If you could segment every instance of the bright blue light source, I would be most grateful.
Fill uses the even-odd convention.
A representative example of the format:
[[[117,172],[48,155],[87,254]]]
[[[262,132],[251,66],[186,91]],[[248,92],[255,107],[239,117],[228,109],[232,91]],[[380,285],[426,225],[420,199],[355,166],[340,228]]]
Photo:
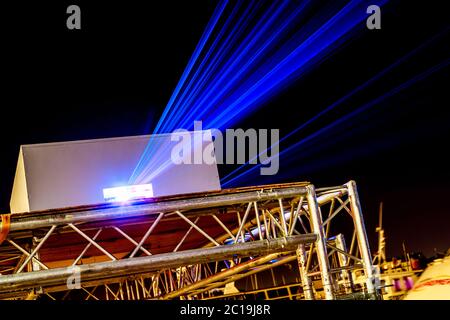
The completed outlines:
[[[140,185],[134,185],[117,187],[111,188],[107,188],[103,189],[104,200],[107,202],[125,202],[133,200],[149,198],[153,197],[153,189],[152,184],[144,184]]]
[[[382,5],[388,0],[352,0],[332,5],[326,5],[316,12],[315,1],[282,1],[262,6],[260,2],[239,2],[231,8],[227,0],[219,3],[198,44],[153,133],[168,133],[180,128],[191,130],[195,120],[201,120],[205,129],[225,129],[231,127],[254,112],[294,82],[311,71],[359,31],[364,30],[367,6],[373,4]],[[143,153],[128,183],[143,183],[151,179],[147,177],[159,165],[156,155],[159,149],[150,141]]]

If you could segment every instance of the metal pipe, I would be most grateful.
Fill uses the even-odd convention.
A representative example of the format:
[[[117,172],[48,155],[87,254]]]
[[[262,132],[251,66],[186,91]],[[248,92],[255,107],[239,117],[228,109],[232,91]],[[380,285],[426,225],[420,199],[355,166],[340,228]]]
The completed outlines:
[[[230,231],[232,234],[236,233],[236,237],[232,237],[232,238],[236,244],[236,242],[240,235],[239,235],[238,231],[239,231],[241,226],[241,222],[239,222],[239,226],[235,228]],[[226,240],[230,238],[230,234],[226,233],[216,238],[217,242],[221,243]],[[241,229],[247,229],[254,226],[256,222],[256,218],[245,223],[244,227]],[[204,248],[209,247],[210,247],[214,244],[210,243],[207,244],[203,246]],[[263,216],[259,216],[259,220],[264,219],[264,222],[266,217],[265,214]]]
[[[308,205],[313,227],[313,232],[317,235],[317,239],[316,243],[317,253],[323,286],[324,287],[325,297],[328,301],[334,299],[333,289],[331,281],[330,270],[326,246],[326,240],[324,234],[321,215],[316,198],[315,189],[313,185],[308,185],[307,188],[308,189],[307,196]]]
[[[348,253],[344,250],[340,249],[340,247],[336,247],[331,244],[327,242],[327,246],[338,253],[339,254],[344,255],[347,259],[347,257],[352,259],[357,262],[362,262],[362,260],[357,257],[352,255]],[[335,240],[336,244],[338,241],[336,238]]]
[[[58,214],[58,210],[32,215],[27,214],[11,215],[10,232],[17,231],[49,227],[52,225],[65,225],[71,223],[80,223],[141,216],[158,214],[162,212],[173,212],[177,210],[183,211],[197,209],[201,209],[233,205],[237,204],[296,196],[306,193],[306,187],[291,187],[270,191],[257,191],[241,192],[233,194],[228,194],[200,196],[195,198],[160,201],[150,203],[138,204],[104,208],[94,208],[89,210],[74,212],[66,211]]]
[[[181,288],[178,290],[168,293],[161,298],[165,299],[172,299],[181,295],[187,294],[189,292],[203,287],[207,285],[238,273],[255,267],[261,264],[265,263],[278,257],[278,254],[272,254],[265,256],[258,259],[254,259],[241,264],[209,277],[185,287]]]
[[[369,294],[375,294],[376,292],[375,284],[376,278],[374,272],[372,263],[372,259],[364,223],[364,219],[362,213],[355,181],[351,181],[346,184],[348,189],[348,196],[350,200],[351,209],[353,213],[355,228],[357,235],[357,239],[359,246],[361,256],[363,261],[365,273],[367,278],[366,282],[367,288]]]
[[[255,211],[255,217],[257,224],[257,228],[259,235],[260,240],[263,240],[262,231],[260,221],[260,217],[258,211],[257,203],[255,202],[253,202],[254,207]]]
[[[18,256],[12,256],[14,257],[3,259],[5,260],[0,260],[0,264],[2,264],[2,263],[14,260],[20,259],[21,257],[21,255],[16,255]]]
[[[278,227],[278,229],[282,231],[282,233],[283,231],[284,233],[283,228],[280,224],[270,212],[271,211],[267,210],[267,213],[271,222],[272,222],[272,225]],[[275,230],[274,233],[275,235]],[[284,234],[283,235],[284,237]]]
[[[284,236],[287,236],[288,234],[287,226],[286,225],[286,217],[284,213],[283,204],[282,199],[279,198],[278,200],[280,209],[280,217],[283,233]],[[289,219],[290,215],[289,217],[287,219]]]
[[[262,215],[260,217],[263,219],[264,225],[263,227],[265,231],[265,237],[268,239],[272,238],[271,237],[270,233],[270,229],[269,229],[267,220],[266,216],[265,211],[266,210],[262,209],[261,210]]]
[[[240,224],[237,234],[236,232],[236,237],[234,241],[234,243],[237,243],[239,238],[239,234],[242,234],[242,242],[245,242],[245,238],[243,233],[242,232],[243,228],[250,211],[252,203],[248,203],[247,208],[244,215],[241,222],[240,220],[239,222],[239,226]],[[238,212],[238,214],[238,219],[240,216]]]
[[[327,225],[343,208],[349,203],[349,199],[348,199],[343,203],[342,203],[340,207],[335,210],[323,223],[323,225]]]
[[[334,198],[331,202],[329,210],[328,217],[326,220],[330,219],[329,223],[326,225],[325,232],[325,237],[327,238],[329,237],[329,233],[331,225],[331,217],[334,210],[335,201],[336,202]],[[323,225],[325,226],[325,222]]]
[[[234,241],[235,239],[235,237],[231,232],[223,223],[214,213],[212,216],[215,220],[224,230]]]
[[[191,291],[201,288],[207,285],[231,276],[235,275],[240,272],[256,267],[260,265],[268,262],[278,257],[277,253],[271,254],[265,256],[258,259],[254,259],[240,264],[234,267],[204,279],[185,287],[173,292],[171,292],[163,296],[162,299],[172,299],[177,297],[181,295],[185,295]],[[207,290],[213,289],[215,286],[214,284],[203,290],[197,290],[196,295]],[[226,284],[229,281],[225,281]],[[252,284],[253,286],[253,279]]]
[[[299,214],[302,209],[302,206],[304,198],[305,197],[301,196],[298,203],[297,209],[294,214],[291,224],[290,223],[289,235],[292,235],[293,231],[294,231],[297,219],[297,218]],[[292,217],[292,213],[291,212],[290,217]]]
[[[296,250],[298,262],[300,275],[302,283],[303,290],[305,297],[306,300],[314,300],[313,286],[312,283],[311,279],[308,275],[308,273],[306,267],[306,252],[304,244],[300,244]]]
[[[95,263],[77,266],[76,269],[82,282],[97,279],[105,279],[127,275],[136,274],[189,265],[207,263],[219,260],[230,259],[234,257],[245,257],[259,255],[267,255],[272,253],[294,251],[300,243],[311,243],[315,241],[317,237],[314,233],[305,235],[288,237],[282,239],[262,240],[231,245],[220,246],[211,248],[187,250],[175,253],[167,253],[121,260]],[[0,292],[9,292],[28,288],[53,286],[65,284],[68,278],[73,276],[74,268],[71,267],[16,274],[0,276]]]
[[[339,191],[325,194],[317,197],[317,202],[319,206],[321,206],[331,201],[335,198],[342,195],[346,194],[346,192],[342,192],[341,190]],[[308,204],[302,205],[299,202],[298,208],[295,212],[295,214],[301,213],[301,209],[299,212],[298,210],[303,207],[303,210],[307,212],[308,208]],[[283,214],[284,218],[285,216],[285,221],[287,220],[291,220],[292,212],[292,210],[291,210]],[[305,233],[307,233],[306,229],[301,219],[301,214],[297,216],[300,222],[301,222],[302,226],[305,231]],[[290,227],[289,234],[287,235],[292,235],[292,234],[294,230],[295,229]],[[295,219],[293,223],[292,224],[295,228],[296,221]],[[280,224],[275,221],[280,228],[281,230],[282,226]],[[301,196],[301,200],[303,200],[303,196]],[[254,231],[252,234],[255,235]],[[263,225],[263,230],[265,230]]]

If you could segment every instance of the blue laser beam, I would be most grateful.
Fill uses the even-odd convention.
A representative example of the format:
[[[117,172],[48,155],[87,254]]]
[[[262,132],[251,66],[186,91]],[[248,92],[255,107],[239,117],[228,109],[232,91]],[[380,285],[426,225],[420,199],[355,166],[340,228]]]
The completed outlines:
[[[287,156],[293,152],[298,152],[299,147],[300,147],[308,142],[321,136],[332,129],[346,122],[383,101],[384,100],[411,86],[447,66],[450,64],[450,59],[447,59],[442,62],[425,71],[393,89],[360,107],[323,128],[322,128],[305,138],[292,145],[280,152],[279,156]],[[222,184],[223,186],[227,186],[247,175],[254,172],[262,165],[258,164],[246,171]]]

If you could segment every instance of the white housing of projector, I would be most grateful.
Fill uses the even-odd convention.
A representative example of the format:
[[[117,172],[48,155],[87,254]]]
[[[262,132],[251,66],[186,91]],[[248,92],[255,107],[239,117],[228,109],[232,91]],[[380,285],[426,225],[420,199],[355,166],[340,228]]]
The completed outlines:
[[[129,180],[149,142],[151,135],[139,136],[27,145],[21,145],[10,203],[12,213],[25,212],[94,204],[105,203],[103,189],[130,185]],[[220,190],[220,182],[216,163],[187,164],[171,165],[171,149],[180,142],[171,141],[171,134],[152,135],[154,143],[158,148],[147,162],[170,164],[161,166],[156,170],[149,172],[150,177],[148,181],[136,181],[131,184],[152,184],[152,192],[154,197],[199,192],[213,191]],[[211,131],[203,131],[203,142],[192,147],[205,149],[212,142]],[[193,135],[192,131],[187,133]]]

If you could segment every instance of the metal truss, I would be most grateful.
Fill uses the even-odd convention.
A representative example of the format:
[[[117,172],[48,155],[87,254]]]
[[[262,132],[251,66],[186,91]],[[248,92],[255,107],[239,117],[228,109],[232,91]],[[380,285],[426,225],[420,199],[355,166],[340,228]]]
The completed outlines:
[[[240,295],[270,288],[261,284],[260,275],[290,264],[296,268],[293,284],[300,289],[293,295],[289,290],[289,299],[335,299],[360,296],[377,299],[377,277],[374,270],[355,182],[351,181],[341,186],[317,189],[310,183],[298,183],[231,189],[215,192],[169,197],[121,205],[99,205],[11,215],[3,219],[1,230],[9,232],[0,246],[0,299],[34,299],[38,297],[60,300],[66,299],[123,300],[158,299],[210,299],[237,296],[227,292],[243,279],[250,279],[250,288],[238,290]],[[346,239],[350,239],[350,248],[346,247]],[[279,286],[274,279],[272,287]]]

